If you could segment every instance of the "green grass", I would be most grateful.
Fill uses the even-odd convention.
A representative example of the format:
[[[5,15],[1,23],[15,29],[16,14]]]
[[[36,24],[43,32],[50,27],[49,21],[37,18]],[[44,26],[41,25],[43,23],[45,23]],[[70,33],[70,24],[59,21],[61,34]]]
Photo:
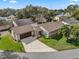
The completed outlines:
[[[67,42],[67,39],[64,37],[62,37],[62,38],[58,40],[54,39],[51,39],[47,38],[49,39],[42,37],[40,38],[39,39],[39,40],[48,46],[54,48],[59,51],[72,49],[79,48],[79,46],[76,46]]]
[[[7,50],[11,51],[20,52],[24,51],[24,48],[21,42],[18,42],[14,41],[10,35],[4,35],[6,36],[2,36],[0,40],[0,50]]]

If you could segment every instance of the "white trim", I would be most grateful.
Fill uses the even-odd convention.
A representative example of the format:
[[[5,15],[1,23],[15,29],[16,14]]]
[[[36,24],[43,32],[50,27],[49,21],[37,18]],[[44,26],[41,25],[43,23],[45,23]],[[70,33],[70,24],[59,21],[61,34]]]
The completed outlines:
[[[11,30],[12,38],[13,36],[14,40],[20,40],[20,35],[16,34],[13,30]]]
[[[40,28],[44,31],[41,33],[47,37],[49,37],[49,33],[44,27],[40,26]]]
[[[69,25],[69,23],[63,21],[61,22],[65,25]]]
[[[15,21],[12,21],[14,26],[16,26],[14,27],[18,26]]]

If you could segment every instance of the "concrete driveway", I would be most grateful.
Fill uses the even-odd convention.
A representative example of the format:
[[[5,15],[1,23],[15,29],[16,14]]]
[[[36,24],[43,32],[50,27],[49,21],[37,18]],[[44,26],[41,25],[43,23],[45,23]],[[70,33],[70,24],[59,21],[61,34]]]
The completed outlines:
[[[58,51],[47,46],[38,40],[31,37],[32,38],[27,38],[22,40],[22,42],[27,53],[28,52],[54,52]]]

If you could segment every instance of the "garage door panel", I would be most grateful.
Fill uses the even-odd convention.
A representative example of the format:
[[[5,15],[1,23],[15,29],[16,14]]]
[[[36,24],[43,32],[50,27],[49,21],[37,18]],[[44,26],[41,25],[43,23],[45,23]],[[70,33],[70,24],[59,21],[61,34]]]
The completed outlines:
[[[31,36],[31,32],[27,32],[29,33],[25,33],[20,35],[20,39],[23,39],[27,37]]]

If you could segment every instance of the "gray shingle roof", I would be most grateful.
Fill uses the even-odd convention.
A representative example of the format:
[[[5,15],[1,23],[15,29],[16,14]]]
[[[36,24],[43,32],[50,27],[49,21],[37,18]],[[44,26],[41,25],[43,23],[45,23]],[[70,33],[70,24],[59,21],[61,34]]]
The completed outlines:
[[[12,28],[12,30],[14,30],[17,34],[21,34],[35,30],[34,29],[34,28],[39,31],[41,31],[40,27],[38,26],[43,26],[48,32],[50,32],[54,31],[58,29],[62,26],[62,23],[60,22],[50,22],[42,24],[39,25],[39,23],[37,27],[32,26],[32,24],[28,25],[20,26]]]
[[[23,34],[28,32],[32,32],[34,29],[34,27],[37,31],[41,31],[41,30],[38,25],[37,27],[32,26],[32,24],[29,25],[20,26],[16,27],[13,27],[12,30],[16,32],[15,33],[19,34]],[[35,23],[34,22],[34,24],[35,24]]]
[[[63,24],[60,22],[49,22],[47,23],[41,24],[41,26],[45,28],[48,32],[51,32],[59,29],[59,27],[60,29]]]
[[[4,25],[0,26],[0,31],[5,30],[10,28],[10,25]]]
[[[22,34],[32,31],[33,29],[31,25],[26,25],[22,26],[14,27],[11,29],[15,31],[15,33],[20,34]]]
[[[15,23],[19,26],[21,26],[31,24],[33,23],[31,19],[18,19],[20,20],[15,20]]]
[[[63,21],[68,23],[69,24],[76,23],[76,20],[73,18],[67,18],[69,19],[64,19]]]

